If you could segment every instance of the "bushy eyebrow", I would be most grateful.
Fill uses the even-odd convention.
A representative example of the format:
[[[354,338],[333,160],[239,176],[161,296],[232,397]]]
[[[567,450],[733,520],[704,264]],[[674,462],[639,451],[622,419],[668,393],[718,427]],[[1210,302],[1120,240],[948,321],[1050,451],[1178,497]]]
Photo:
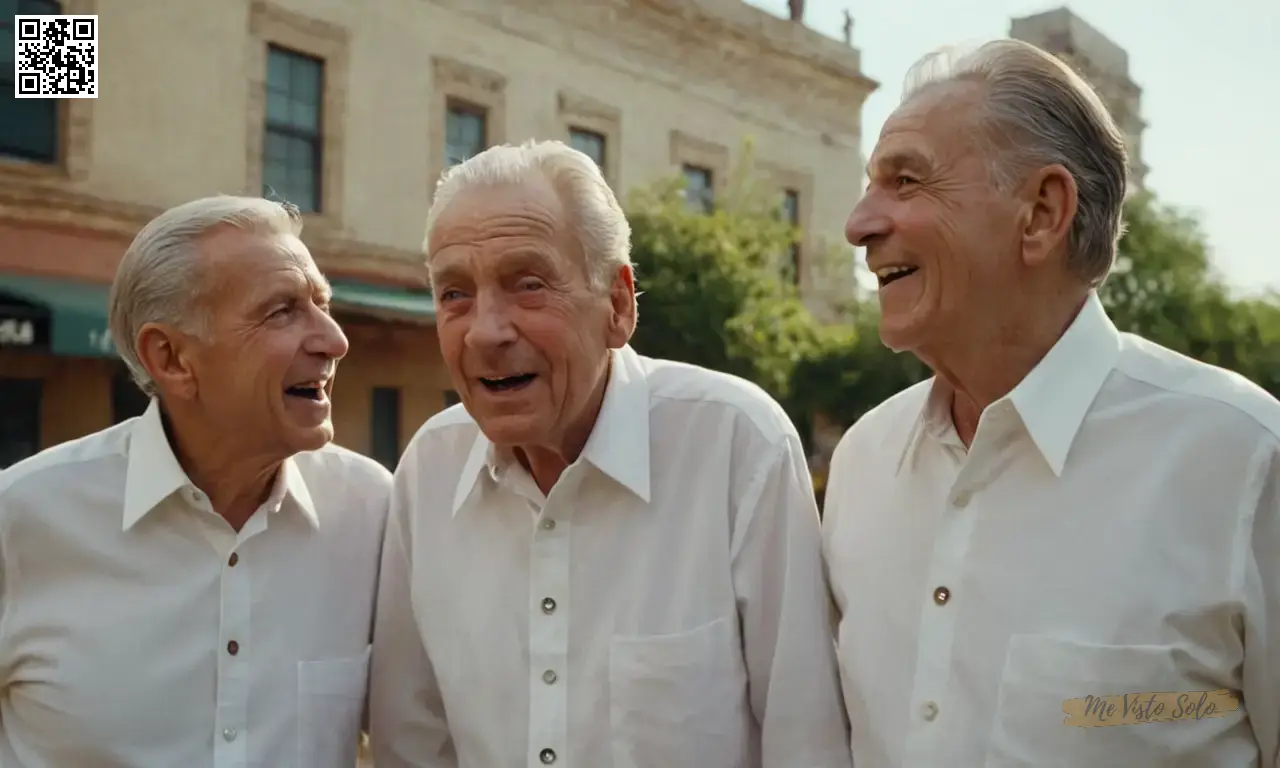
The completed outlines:
[[[917,150],[908,148],[892,149],[884,154],[873,156],[870,170],[871,176],[895,174],[904,171],[925,175],[933,169],[933,164],[927,155]]]

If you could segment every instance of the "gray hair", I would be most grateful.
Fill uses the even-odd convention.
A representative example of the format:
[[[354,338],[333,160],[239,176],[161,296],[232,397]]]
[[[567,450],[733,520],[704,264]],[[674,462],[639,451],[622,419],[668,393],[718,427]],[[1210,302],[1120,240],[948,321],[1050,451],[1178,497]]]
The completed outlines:
[[[1104,104],[1086,81],[1055,57],[1023,41],[997,40],[964,54],[946,48],[924,57],[909,70],[904,87],[903,103],[931,86],[952,82],[973,81],[985,86],[983,139],[992,159],[992,179],[1000,190],[1009,192],[1035,170],[1053,164],[1061,164],[1073,176],[1078,189],[1077,210],[1068,235],[1068,267],[1092,287],[1103,282],[1114,264],[1118,242],[1124,230],[1123,216],[1128,160],[1124,139]]]
[[[458,194],[468,187],[520,184],[539,174],[555,188],[570,219],[570,225],[582,248],[590,283],[596,290],[607,290],[620,267],[631,267],[631,230],[626,216],[598,166],[589,156],[558,141],[528,141],[522,144],[494,146],[447,170],[439,180],[428,215],[423,250],[427,251],[432,232],[442,214]]]
[[[109,328],[116,348],[138,386],[150,397],[158,394],[156,384],[140,362],[137,347],[137,334],[147,323],[163,323],[200,337],[207,334],[208,318],[203,304],[205,284],[200,240],[212,230],[222,226],[263,233],[300,234],[303,222],[294,206],[261,198],[221,195],[196,200],[168,209],[143,227],[122,258],[113,281],[109,299]]]

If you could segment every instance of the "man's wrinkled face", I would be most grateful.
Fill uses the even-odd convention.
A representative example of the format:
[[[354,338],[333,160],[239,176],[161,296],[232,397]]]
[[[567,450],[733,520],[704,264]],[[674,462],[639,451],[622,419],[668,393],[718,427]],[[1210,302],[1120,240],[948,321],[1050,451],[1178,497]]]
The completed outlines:
[[[245,436],[246,445],[257,445],[286,455],[322,447],[333,438],[330,395],[337,363],[348,351],[348,341],[329,311],[330,288],[301,240],[293,235],[262,235],[228,228],[215,232],[205,240],[207,284],[211,287],[205,298],[211,333],[189,346],[197,398],[215,424]]]
[[[595,416],[589,410],[607,369],[609,350],[625,345],[634,327],[634,292],[629,270],[621,270],[611,286],[599,291],[590,285],[583,252],[569,225],[560,198],[548,182],[538,179],[522,184],[465,188],[449,205],[432,230],[428,246],[428,263],[437,309],[437,326],[442,354],[465,407],[489,439],[502,447],[537,448],[559,446],[573,426]]]
[[[981,89],[973,83],[961,83],[930,88],[900,107],[886,122],[868,166],[869,186],[846,223],[846,237],[851,244],[866,247],[868,267],[877,275],[882,315],[880,329],[883,342],[892,349],[913,351],[943,343],[1015,289],[1019,248],[1017,200],[997,190],[990,173],[990,161],[980,142]]]

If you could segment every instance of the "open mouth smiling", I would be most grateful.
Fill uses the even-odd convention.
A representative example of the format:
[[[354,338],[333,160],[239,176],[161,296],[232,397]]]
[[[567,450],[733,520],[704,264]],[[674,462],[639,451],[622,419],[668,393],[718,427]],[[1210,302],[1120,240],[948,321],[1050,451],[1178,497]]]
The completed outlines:
[[[324,388],[324,382],[305,382],[297,385],[290,386],[285,389],[285,394],[292,397],[296,397],[318,402],[323,400],[325,395]]]
[[[519,373],[514,375],[499,377],[479,377],[479,381],[489,392],[508,392],[515,391],[525,388],[537,378],[537,374],[529,373]]]
[[[918,267],[906,265],[891,265],[874,270],[878,281],[879,287],[883,288],[902,278],[912,275],[918,271]]]

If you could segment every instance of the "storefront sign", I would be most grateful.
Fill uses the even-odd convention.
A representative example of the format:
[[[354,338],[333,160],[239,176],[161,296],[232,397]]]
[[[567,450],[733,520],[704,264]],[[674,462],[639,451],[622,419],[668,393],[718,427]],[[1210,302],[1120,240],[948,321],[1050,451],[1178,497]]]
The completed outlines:
[[[20,305],[10,305],[6,303],[0,303],[0,347],[7,347],[45,351],[49,348],[50,332],[49,319],[38,310]]]

